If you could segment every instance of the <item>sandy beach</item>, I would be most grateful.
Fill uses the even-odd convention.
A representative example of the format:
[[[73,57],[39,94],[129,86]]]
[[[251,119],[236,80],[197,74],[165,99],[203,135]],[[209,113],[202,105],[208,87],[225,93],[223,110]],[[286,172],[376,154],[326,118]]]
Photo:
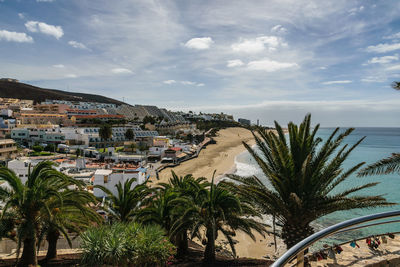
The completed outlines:
[[[235,156],[246,150],[241,141],[243,141],[251,145],[255,143],[252,134],[249,130],[242,128],[227,128],[219,131],[214,139],[218,143],[209,145],[206,149],[202,150],[198,158],[187,161],[176,167],[172,168],[168,168],[159,173],[160,181],[167,182],[171,174],[171,169],[180,176],[188,174],[192,174],[196,177],[206,177],[210,182],[215,169],[216,171],[216,178],[221,177],[225,174],[234,172],[235,168]],[[263,259],[265,255],[272,256],[275,254],[272,235],[263,237],[255,232],[256,242],[240,231],[235,238],[238,242],[235,247],[239,257],[247,257]],[[281,251],[284,246],[281,241],[277,241]]]
[[[197,158],[184,162],[178,166],[173,168],[168,168],[159,173],[160,181],[166,182],[171,175],[171,169],[178,175],[182,175],[191,174],[195,177],[205,177],[211,181],[214,170],[216,170],[216,177],[222,176],[226,173],[234,171],[235,159],[236,155],[244,151],[245,147],[243,146],[242,141],[246,142],[250,144],[254,144],[252,133],[248,130],[243,128],[227,128],[219,131],[214,139],[218,143],[209,145],[208,144],[207,148],[202,150]]]

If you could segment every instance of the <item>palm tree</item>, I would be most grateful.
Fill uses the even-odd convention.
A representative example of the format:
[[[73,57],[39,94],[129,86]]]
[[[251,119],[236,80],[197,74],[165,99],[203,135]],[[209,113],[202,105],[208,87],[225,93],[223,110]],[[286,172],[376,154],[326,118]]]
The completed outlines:
[[[17,251],[17,256],[23,243],[23,251],[21,259],[21,265],[26,266],[30,265],[37,266],[37,236],[39,232],[41,219],[45,212],[50,217],[49,199],[57,198],[62,202],[62,196],[59,191],[61,189],[72,183],[72,179],[52,168],[54,164],[48,161],[43,161],[36,165],[33,169],[29,169],[27,181],[23,184],[18,176],[11,170],[5,167],[0,167],[0,180],[6,182],[8,186],[0,187],[0,198],[4,203],[2,211],[2,217],[10,211],[15,213],[17,225],[17,238],[18,242]]]
[[[130,141],[131,141],[133,140],[135,136],[133,130],[130,128],[126,130],[125,134],[125,138]]]
[[[77,190],[71,190],[67,189],[61,192],[60,191],[62,201],[58,198],[53,198],[49,200],[48,205],[51,213],[44,213],[41,231],[40,230],[38,246],[39,246],[44,236],[48,242],[48,248],[46,258],[46,260],[52,259],[57,257],[57,243],[61,234],[67,241],[71,248],[72,246],[71,240],[68,233],[73,232],[78,234],[87,229],[91,225],[95,223],[99,224],[102,220],[102,218],[90,205],[95,204],[97,201],[93,194],[83,190],[81,187]]]
[[[106,124],[105,124],[101,126],[99,130],[99,136],[104,142],[103,146],[104,146],[105,149],[105,142],[107,142],[112,136],[112,127],[110,125]]]
[[[180,217],[188,202],[193,201],[198,198],[200,194],[204,193],[203,189],[208,184],[205,178],[199,178],[195,179],[191,174],[181,177],[178,176],[171,170],[172,176],[169,180],[169,183],[159,183],[150,205],[141,211],[141,220],[145,223],[154,223],[163,227],[168,234],[172,243],[177,247],[177,256],[180,257],[186,255],[188,247],[188,240],[187,233],[189,229],[182,227],[172,235],[172,224]]]
[[[281,235],[288,249],[315,232],[310,223],[323,216],[334,212],[359,208],[370,208],[391,205],[382,196],[362,196],[353,194],[363,189],[375,186],[378,183],[369,183],[337,192],[336,187],[347,179],[364,163],[360,163],[345,171],[341,167],[349,155],[361,142],[363,138],[350,147],[346,145],[341,146],[342,141],[355,129],[351,128],[337,135],[339,128],[335,129],[327,140],[323,143],[321,138],[315,137],[319,128],[319,123],[312,131],[311,126],[311,115],[308,114],[299,127],[291,122],[288,126],[289,137],[285,136],[281,126],[275,121],[276,133],[258,128],[257,133],[253,133],[258,150],[254,149],[244,142],[244,145],[263,172],[264,177],[243,177],[232,175],[228,176],[240,184],[236,189],[244,196],[253,201],[254,205],[267,214],[273,215],[282,227]]]
[[[394,81],[391,85],[392,88],[396,90],[400,90],[400,82],[396,81]]]
[[[137,144],[132,142],[129,146],[131,149],[132,153],[134,153],[134,152],[137,148]]]
[[[358,174],[359,177],[374,175],[387,174],[396,173],[396,172],[400,174],[400,153],[392,153],[392,156],[383,159],[375,163],[369,165],[365,168],[361,170]]]
[[[231,247],[233,255],[236,255],[233,238],[238,230],[245,233],[255,240],[252,230],[259,232],[262,236],[266,232],[265,225],[252,218],[259,216],[258,212],[246,203],[242,203],[238,197],[228,190],[224,183],[214,184],[214,177],[208,186],[202,190],[204,194],[198,194],[198,198],[193,201],[188,201],[181,217],[176,221],[172,227],[172,234],[181,231],[181,229],[190,229],[192,238],[197,236],[206,245],[204,255],[204,262],[214,262],[216,249],[215,242],[220,231],[228,241]],[[205,230],[205,237],[202,235]]]
[[[400,153],[392,153],[392,156],[389,157],[381,160],[368,166],[360,171],[358,174],[359,177],[371,175],[389,174],[397,172],[400,173]],[[398,90],[400,90],[400,82],[394,81],[391,85],[393,89]]]
[[[140,184],[132,188],[132,184],[138,180],[136,178],[132,178],[124,182],[124,185],[120,182],[116,185],[117,189],[117,195],[115,195],[106,187],[99,185],[94,186],[100,189],[107,194],[107,196],[111,202],[108,208],[108,210],[112,218],[122,222],[127,222],[132,220],[136,216],[141,204],[144,204],[151,191],[146,183]]]

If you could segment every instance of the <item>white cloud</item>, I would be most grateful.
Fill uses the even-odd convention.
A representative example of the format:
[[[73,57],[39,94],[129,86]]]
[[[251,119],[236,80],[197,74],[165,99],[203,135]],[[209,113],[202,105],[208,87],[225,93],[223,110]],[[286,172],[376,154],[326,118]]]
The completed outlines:
[[[18,13],[18,17],[21,19],[24,19],[25,17],[23,13]]]
[[[50,25],[46,23],[42,22],[34,21],[29,21],[25,23],[25,25],[28,31],[33,32],[41,32],[41,33],[55,37],[56,39],[60,39],[64,34],[63,30],[61,26]]]
[[[299,67],[298,63],[281,62],[276,61],[268,59],[262,59],[264,60],[252,61],[247,64],[247,68],[250,70],[259,70],[268,72],[272,72],[284,69],[295,68]]]
[[[79,77],[75,74],[68,74],[64,76],[67,78],[75,78]]]
[[[36,2],[54,2],[54,0],[36,0]]]
[[[57,64],[52,66],[55,68],[64,68],[66,67],[62,64]]]
[[[166,80],[162,82],[165,84],[173,84],[177,82],[174,80]]]
[[[112,73],[117,74],[131,74],[134,73],[130,70],[125,68],[113,68],[111,71]]]
[[[266,48],[270,51],[274,51],[280,46],[287,46],[287,44],[286,43],[282,41],[282,39],[276,36],[262,36],[252,39],[240,39],[240,41],[231,45],[231,47],[235,52],[254,53],[258,53],[264,51]]]
[[[387,67],[386,70],[391,71],[396,71],[400,70],[400,65],[392,65],[394,66]]]
[[[340,84],[345,84],[352,83],[352,81],[350,80],[337,80],[333,81],[328,81],[321,83],[325,85]]]
[[[33,43],[33,38],[25,33],[14,32],[5,30],[0,30],[0,41],[3,40],[11,42],[17,42],[21,43],[24,42],[29,43]]]
[[[369,64],[385,64],[389,63],[393,61],[399,60],[399,56],[396,54],[392,56],[374,57],[366,62]]]
[[[202,38],[193,38],[188,41],[183,45],[186,47],[192,49],[202,50],[209,49],[210,47],[214,42],[211,37],[204,37]]]
[[[181,81],[181,84],[186,85],[196,85],[196,83],[191,81]]]
[[[385,44],[380,44],[373,46],[368,46],[366,49],[367,53],[368,52],[384,53],[400,49],[400,43],[395,43],[391,44],[383,43]]]
[[[274,33],[283,34],[287,33],[287,29],[285,28],[281,25],[275,25],[275,26],[271,28],[271,32]]]
[[[386,78],[382,76],[368,76],[366,77],[361,79],[361,82],[370,83],[374,83],[385,82],[386,80]]]
[[[202,87],[206,85],[203,83],[198,83],[197,85],[198,87]]]
[[[328,69],[327,68],[326,66],[322,66],[318,68],[322,70]]]
[[[72,40],[68,42],[69,45],[75,48],[89,50],[89,48],[85,45],[82,43]]]
[[[244,65],[243,61],[240,60],[240,59],[237,59],[233,60],[228,60],[227,64],[226,66],[230,68],[237,67]]]
[[[391,35],[382,37],[385,39],[400,39],[400,32],[398,32]]]

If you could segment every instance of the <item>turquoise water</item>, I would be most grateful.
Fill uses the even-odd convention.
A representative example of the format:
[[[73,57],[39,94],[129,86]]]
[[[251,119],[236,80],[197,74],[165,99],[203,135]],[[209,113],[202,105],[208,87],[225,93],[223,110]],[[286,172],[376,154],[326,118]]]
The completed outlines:
[[[343,167],[346,169],[351,167],[360,162],[373,163],[381,159],[389,156],[394,152],[400,152],[400,128],[357,128],[351,135],[346,138],[344,143],[351,145],[355,143],[364,136],[366,136],[365,140],[354,150]],[[384,175],[359,178],[354,175],[337,187],[337,191],[371,182],[380,182],[377,186],[362,191],[358,194],[369,195],[382,195],[390,202],[400,203],[400,174],[392,174],[390,175]],[[319,219],[313,226],[318,230],[333,224],[349,219],[365,215],[391,210],[400,209],[400,204],[396,206],[381,208],[336,212]],[[354,238],[361,237],[374,234],[390,232],[400,232],[400,223],[395,223],[371,227],[335,236],[328,240],[336,243]],[[244,152],[236,157],[237,175],[255,175],[261,178],[263,175],[248,152]],[[318,131],[318,135],[325,140],[332,132],[334,128],[323,128]]]

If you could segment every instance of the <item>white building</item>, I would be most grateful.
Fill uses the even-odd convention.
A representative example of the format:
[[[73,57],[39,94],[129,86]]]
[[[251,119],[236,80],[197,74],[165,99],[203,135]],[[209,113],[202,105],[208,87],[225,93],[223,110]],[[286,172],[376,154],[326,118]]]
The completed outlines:
[[[106,169],[99,169],[95,171],[93,183],[94,186],[99,185],[106,187],[108,189],[115,195],[118,193],[116,186],[120,181],[122,185],[128,180],[133,178],[138,179],[131,185],[133,189],[136,185],[144,183],[146,180],[146,176],[147,170],[144,168],[139,168],[137,169],[127,169],[118,171]],[[93,192],[96,197],[103,197],[107,195],[101,190],[97,188],[94,188]]]

